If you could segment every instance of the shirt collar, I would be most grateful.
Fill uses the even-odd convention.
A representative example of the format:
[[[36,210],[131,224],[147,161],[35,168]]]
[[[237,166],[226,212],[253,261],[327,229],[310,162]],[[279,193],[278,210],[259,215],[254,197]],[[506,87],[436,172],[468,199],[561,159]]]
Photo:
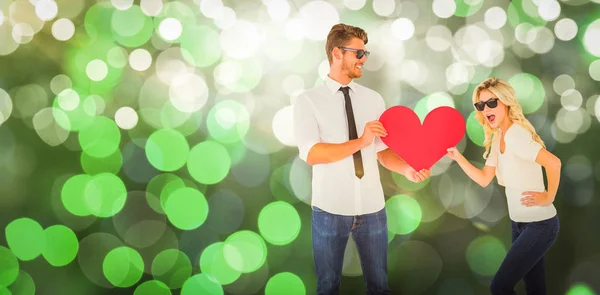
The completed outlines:
[[[356,85],[357,85],[353,80],[347,85],[343,85],[340,83],[334,80],[328,75],[327,75],[325,79],[325,84],[332,94],[334,94],[339,91],[340,87],[347,86],[354,92],[356,91]]]

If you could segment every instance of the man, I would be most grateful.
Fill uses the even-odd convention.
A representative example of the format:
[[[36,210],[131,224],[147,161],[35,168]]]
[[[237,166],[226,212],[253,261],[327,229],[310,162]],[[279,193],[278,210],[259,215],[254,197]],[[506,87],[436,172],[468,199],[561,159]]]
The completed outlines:
[[[376,92],[352,81],[362,76],[362,68],[369,54],[365,47],[368,41],[367,34],[360,28],[342,24],[333,26],[327,37],[326,52],[331,68],[324,84],[308,90],[297,98],[294,108],[294,127],[300,158],[313,167],[312,192],[312,227],[313,249],[317,282],[317,294],[339,294],[344,252],[350,233],[352,233],[359,255],[368,294],[389,294],[387,271],[388,236],[384,197],[378,168],[377,160],[386,168],[406,176],[412,182],[421,182],[431,175],[428,170],[416,171],[389,149],[379,138],[386,136],[386,131],[378,119],[385,109],[384,99]]]

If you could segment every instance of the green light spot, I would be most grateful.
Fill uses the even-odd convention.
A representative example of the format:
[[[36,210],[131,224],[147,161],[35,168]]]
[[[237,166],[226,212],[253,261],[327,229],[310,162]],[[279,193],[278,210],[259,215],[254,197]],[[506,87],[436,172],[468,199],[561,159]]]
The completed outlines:
[[[101,173],[108,173],[117,174],[122,166],[123,160],[121,152],[117,149],[114,153],[106,157],[97,158],[90,155],[83,151],[81,155],[81,165],[86,174],[93,175]]]
[[[107,157],[114,153],[118,150],[121,138],[121,135],[118,127],[114,121],[106,117],[101,116],[95,118],[92,124],[82,129],[79,134],[79,143],[84,151],[91,156],[98,158]]]
[[[163,283],[163,282],[155,280],[151,280],[153,281],[147,281],[139,285],[135,290],[133,294],[134,295],[172,295],[172,294],[168,286]]]
[[[188,27],[184,26],[181,38],[181,48],[183,57],[190,63],[197,67],[202,68],[208,67],[213,65],[220,59],[222,51],[220,45],[220,35],[209,27],[192,25]]]
[[[181,295],[195,295],[199,294],[208,295],[223,295],[224,293],[222,286],[212,278],[204,274],[199,274],[189,278],[184,285],[181,291]]]
[[[169,2],[164,4],[163,8],[159,14],[154,18],[154,27],[157,32],[161,22],[167,18],[174,18],[180,21],[184,29],[189,26],[195,25],[197,21],[196,16],[193,11],[191,7],[185,3],[177,1]]]
[[[45,229],[45,246],[42,252],[43,256],[48,262],[52,266],[58,267],[66,265],[72,262],[75,258],[79,249],[79,244],[76,234],[69,228],[62,225],[54,225]]]
[[[105,25],[110,23],[113,12],[116,11],[110,2],[99,2],[87,10],[84,21],[85,24],[84,27],[88,35],[92,38],[99,38],[108,40],[112,40],[112,34],[109,26]]]
[[[576,283],[567,291],[566,295],[596,295],[596,294],[587,284],[581,283]]]
[[[62,108],[59,102],[62,100],[61,96],[67,94],[72,97],[76,93],[81,98],[85,98],[85,93],[79,89],[68,89],[61,91],[54,100],[52,107],[52,114],[57,124],[62,128],[69,131],[79,131],[93,123],[95,118],[95,105],[91,108],[85,106],[85,104],[80,101],[75,108],[66,110]],[[85,66],[81,74],[85,76]],[[86,111],[89,108],[91,109]]]
[[[419,203],[413,198],[407,195],[396,195],[386,201],[386,206],[385,206],[388,222],[388,230],[393,233],[403,235],[412,233],[420,224],[422,216],[422,212]]]
[[[218,141],[224,143],[232,143],[241,141],[244,138],[248,131],[250,123],[250,117],[248,112],[244,106],[237,102],[232,100],[227,100],[218,103],[212,108],[207,117],[207,127],[211,136]]]
[[[9,290],[16,295],[34,295],[36,290],[35,284],[32,277],[26,272],[21,270],[17,279],[14,283],[9,286]],[[0,290],[2,287],[0,284]],[[0,294],[2,294],[2,291],[0,291]],[[11,293],[6,293],[9,294]]]
[[[159,213],[164,213],[164,207],[169,195],[175,190],[180,188],[185,187],[183,180],[177,176],[173,174],[167,173],[163,173],[165,174],[160,174],[151,179],[147,186],[147,200],[150,207],[155,211]],[[178,185],[170,185],[173,181]]]
[[[456,16],[463,17],[467,17],[472,15],[476,13],[482,6],[484,1],[482,0],[455,0],[456,8],[454,15]]]
[[[61,193],[61,197],[64,207],[71,213],[77,216],[85,216],[92,215],[85,201],[84,197],[86,188],[92,177],[86,174],[82,174],[80,175],[76,175],[68,179],[65,183],[62,189]]]
[[[90,180],[85,189],[85,199],[89,212],[98,217],[109,217],[114,215],[121,211],[125,204],[127,196],[127,190],[121,179],[115,175],[110,173],[102,173],[95,176]]]
[[[277,201],[269,204],[262,209],[258,218],[258,226],[261,234],[266,241],[274,245],[285,245],[290,243],[297,238],[301,228],[301,222],[300,217],[296,209],[288,203],[280,201]]]
[[[246,273],[254,272],[265,264],[267,253],[267,248],[265,243],[261,236],[251,231],[245,230],[247,231],[240,231],[233,234],[226,239],[224,247],[224,254],[226,261],[232,269]]]
[[[12,295],[12,292],[10,290],[3,286],[0,286],[0,295]]]
[[[188,157],[189,147],[187,140],[182,134],[175,130],[169,129],[162,129],[153,133],[147,141],[145,149],[148,160],[156,168],[163,171],[174,171],[180,169],[185,164]]]
[[[134,249],[127,247],[121,247],[114,249],[108,253],[103,262],[103,272],[108,281],[115,286],[124,288],[132,286],[140,280],[142,276],[144,268],[144,263],[139,253]]]
[[[158,254],[155,258],[152,264],[151,269],[154,279],[161,281],[166,283],[170,289],[178,289],[182,287],[185,282],[192,274],[192,266],[188,257],[181,251],[174,249],[168,249]]]
[[[510,2],[508,7],[507,12],[508,23],[515,29],[519,24],[524,23],[528,23],[534,26],[545,26],[547,22],[540,17],[537,9],[537,5],[533,4],[532,0],[514,0]],[[524,9],[525,5],[529,5],[528,9],[529,13]]]
[[[151,18],[143,13],[139,5],[134,5],[126,10],[115,10],[112,16],[111,23],[112,33],[115,41],[127,47],[137,47],[142,45],[149,41],[152,36],[154,28]]]
[[[296,275],[292,273],[288,272],[282,272],[284,273],[279,273],[274,276],[270,278],[265,288],[265,295],[276,295],[280,294],[293,295],[306,295],[306,289],[302,280]]]
[[[23,261],[27,261],[35,259],[41,254],[44,247],[45,240],[44,239],[44,230],[38,222],[29,218],[20,218],[13,221],[6,226],[5,234],[8,245],[17,258]]]
[[[204,249],[200,258],[200,266],[201,272],[211,276],[222,285],[227,285],[233,283],[241,276],[241,272],[233,269],[226,262],[224,254],[224,242],[219,242],[211,245]]]
[[[214,184],[219,182],[225,178],[229,172],[231,165],[231,158],[225,147],[218,143],[213,141],[204,141],[193,147],[189,154],[188,162],[187,165],[190,175],[197,181],[204,184]]]
[[[522,107],[524,115],[535,112],[543,105],[545,97],[545,90],[543,84],[536,76],[526,73],[519,73],[508,80],[509,84],[515,89],[516,97]]]
[[[393,174],[392,172],[392,178],[397,185],[406,190],[411,191],[416,191],[420,190],[425,187],[429,184],[431,178],[428,178],[424,181],[417,183],[410,181],[403,175],[394,172]]]
[[[5,247],[0,246],[0,287],[5,287],[10,285],[18,279],[19,273],[19,263],[16,256],[12,251]]]
[[[468,264],[472,271],[484,276],[492,276],[496,273],[506,254],[506,250],[501,241],[497,238],[492,236],[487,235],[485,236],[481,236],[472,241],[468,246],[466,256]]]
[[[436,108],[443,106],[446,106],[454,108],[455,106],[454,102],[451,96],[444,92],[437,92],[432,94],[425,97],[419,101],[415,107],[415,112],[419,118],[422,123],[429,112],[430,112]]]
[[[196,189],[185,187],[175,191],[169,196],[165,206],[165,211],[170,222],[178,228],[185,230],[189,230],[197,228],[204,223],[208,215],[208,204],[203,194]]]
[[[483,128],[475,118],[476,112],[477,111],[473,111],[469,116],[466,123],[466,128],[467,134],[471,141],[476,144],[482,147],[483,147],[485,136]]]

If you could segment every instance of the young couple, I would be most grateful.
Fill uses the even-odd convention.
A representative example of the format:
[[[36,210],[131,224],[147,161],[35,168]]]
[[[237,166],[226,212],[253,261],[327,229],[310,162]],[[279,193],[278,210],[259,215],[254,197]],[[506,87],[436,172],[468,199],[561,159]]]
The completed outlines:
[[[350,233],[356,243],[368,294],[390,294],[387,279],[388,232],[384,198],[377,162],[388,169],[403,175],[413,182],[421,182],[430,176],[429,170],[415,171],[387,147],[379,137],[386,137],[386,131],[378,119],[385,110],[384,100],[378,93],[352,81],[362,76],[362,68],[369,55],[365,48],[368,41],[367,34],[360,28],[338,23],[329,32],[326,43],[326,52],[330,65],[330,71],[323,85],[310,89],[298,97],[294,107],[295,138],[299,149],[299,157],[313,167],[312,192],[312,234],[314,259],[317,278],[317,294],[339,294],[344,252]],[[510,218],[512,222],[512,245],[491,284],[491,294],[515,294],[514,287],[523,278],[528,294],[546,294],[544,255],[556,238],[559,228],[559,221],[553,203],[559,184],[560,160],[545,149],[542,141],[524,115],[511,86],[499,79],[490,78],[480,84],[473,93],[473,101],[479,123],[485,128],[485,167],[481,170],[472,165],[453,147],[448,149],[447,156],[456,161],[469,177],[482,186],[487,186],[496,175],[500,184],[505,186]],[[541,166],[546,169],[548,180],[548,191],[544,186]]]

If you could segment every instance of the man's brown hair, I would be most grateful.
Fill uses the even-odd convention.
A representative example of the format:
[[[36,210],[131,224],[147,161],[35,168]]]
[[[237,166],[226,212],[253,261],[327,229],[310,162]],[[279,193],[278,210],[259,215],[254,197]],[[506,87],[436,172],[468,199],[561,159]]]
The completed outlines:
[[[343,47],[353,38],[358,38],[363,40],[364,44],[368,43],[367,33],[361,28],[340,23],[333,26],[330,31],[327,37],[326,47],[326,51],[329,62],[329,64],[332,64],[333,60],[332,52],[335,47]]]

